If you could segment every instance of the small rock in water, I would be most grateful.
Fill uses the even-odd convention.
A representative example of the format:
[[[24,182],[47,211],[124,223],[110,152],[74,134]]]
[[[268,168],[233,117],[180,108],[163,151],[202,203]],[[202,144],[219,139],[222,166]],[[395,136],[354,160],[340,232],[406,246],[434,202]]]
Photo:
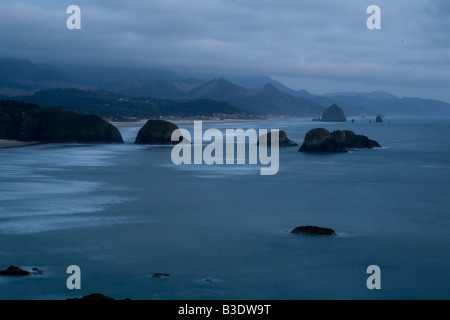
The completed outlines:
[[[83,297],[81,298],[70,298],[65,300],[72,301],[82,300],[91,301],[112,301],[116,299],[114,299],[99,293],[95,293]],[[131,299],[127,298],[123,300],[125,300],[127,301]]]
[[[30,272],[27,271],[20,268],[16,266],[9,266],[8,269],[0,271],[0,275],[7,276],[25,276],[30,275]]]
[[[285,131],[279,131],[279,147],[298,146],[298,144],[294,141],[289,139]],[[271,142],[272,134],[265,134],[260,137],[258,141],[258,145],[264,145],[271,146]]]
[[[170,277],[170,274],[162,273],[156,273],[151,277],[156,278]]]
[[[302,227],[298,227],[291,231],[291,233],[300,233],[304,234],[321,235],[336,235],[335,231],[329,228],[325,228],[314,226],[300,226]]]
[[[34,274],[41,275],[45,272],[44,271],[36,267],[35,267],[33,268],[32,269],[32,273]]]

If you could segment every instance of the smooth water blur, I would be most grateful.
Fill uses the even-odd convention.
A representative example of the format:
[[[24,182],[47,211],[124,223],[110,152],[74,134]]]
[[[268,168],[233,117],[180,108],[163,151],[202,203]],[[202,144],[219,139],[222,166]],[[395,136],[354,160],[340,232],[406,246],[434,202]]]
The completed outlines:
[[[291,119],[284,120],[203,124],[204,128],[260,128],[285,130],[289,138],[301,143],[307,131],[316,127],[324,127],[330,130],[349,129],[379,141],[383,149],[353,151],[347,154],[316,155],[299,153],[297,147],[280,148],[280,172],[274,176],[260,176],[260,165],[174,166],[171,161],[171,147],[132,146],[139,128],[120,128],[126,145],[46,145],[0,150],[0,270],[16,264],[24,268],[40,267],[45,275],[20,278],[0,277],[0,299],[62,299],[99,292],[115,298],[148,299],[450,299],[450,257],[450,120],[394,119],[382,124],[369,123],[367,119],[345,124],[313,123],[309,120]],[[299,225],[316,225],[336,229],[337,237],[321,237],[295,235],[288,232]],[[66,289],[66,267],[74,264],[80,266],[82,273],[82,291],[74,292]],[[369,291],[366,286],[366,268],[371,265],[381,266],[382,291]],[[162,279],[151,278],[155,272],[172,274],[170,278]],[[192,131],[194,125],[179,125]]]

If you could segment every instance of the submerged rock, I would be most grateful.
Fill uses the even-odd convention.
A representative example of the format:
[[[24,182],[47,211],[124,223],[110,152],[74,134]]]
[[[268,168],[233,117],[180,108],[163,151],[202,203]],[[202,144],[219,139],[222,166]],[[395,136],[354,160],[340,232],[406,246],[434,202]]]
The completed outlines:
[[[109,297],[99,293],[95,293],[83,297],[81,298],[70,298],[65,300],[70,301],[76,301],[80,300],[87,301],[114,301],[115,299]],[[129,300],[131,299],[127,298],[123,300]]]
[[[289,139],[285,131],[279,131],[279,146],[281,147],[294,146],[298,146],[298,144],[294,141]],[[263,138],[267,137],[267,145],[270,146],[272,137],[271,133],[263,135],[259,138],[258,145],[262,144],[261,145],[265,144],[265,139]]]
[[[31,274],[29,271],[24,270],[19,267],[15,266],[11,266],[6,269],[7,270],[2,270],[0,271],[0,275],[5,276],[27,276]]]
[[[44,274],[44,271],[36,267],[32,268],[32,273],[37,275],[41,275]]]
[[[170,274],[162,273],[156,273],[151,277],[154,278],[161,278],[170,277]]]
[[[362,149],[381,148],[378,142],[368,139],[366,136],[358,135],[351,131],[335,131],[331,133],[328,130],[321,128],[310,130],[306,135],[303,144],[299,150],[300,152],[323,153],[343,153],[348,152],[348,149]]]
[[[300,226],[302,227],[298,227],[291,231],[291,233],[303,234],[322,235],[336,235],[335,231],[329,228],[326,228],[314,226]]]
[[[19,267],[15,266],[9,266],[8,269],[0,271],[0,275],[7,276],[19,276],[38,275],[43,275],[44,273],[44,271],[36,267],[33,267],[31,271],[24,270]]]
[[[135,142],[135,144],[152,145],[173,145],[178,144],[178,141],[171,141],[171,137],[173,132],[178,129],[178,126],[170,122],[162,120],[149,120],[139,132]]]

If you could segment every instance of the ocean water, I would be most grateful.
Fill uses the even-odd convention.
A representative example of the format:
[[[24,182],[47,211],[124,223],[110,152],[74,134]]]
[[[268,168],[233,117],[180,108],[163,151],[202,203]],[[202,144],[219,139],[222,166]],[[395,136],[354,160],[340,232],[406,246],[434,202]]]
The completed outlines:
[[[312,155],[297,152],[298,147],[280,148],[280,169],[276,176],[260,176],[260,165],[209,166],[205,165],[177,166],[171,163],[171,147],[136,146],[132,144],[139,128],[120,128],[126,145],[77,145],[57,144],[0,150],[0,270],[14,264],[26,268],[38,267],[46,273],[22,278],[0,277],[0,299],[63,299],[99,292],[117,299],[328,299],[450,299],[450,119],[392,118],[382,124],[369,123],[368,119],[358,119],[356,123],[336,124],[313,123],[309,120],[295,119],[226,123],[203,123],[204,128],[284,129],[290,138],[301,144],[306,132],[318,126],[331,130],[349,129],[378,141],[384,149],[353,151],[347,154]],[[314,225],[336,229],[337,237],[320,237],[290,234],[290,230],[301,225]],[[81,290],[69,291],[66,286],[66,268],[77,264],[81,269]],[[370,264],[381,267],[381,290],[368,290],[366,269]],[[154,279],[153,273],[170,273],[170,278]],[[192,131],[193,125],[179,125]]]

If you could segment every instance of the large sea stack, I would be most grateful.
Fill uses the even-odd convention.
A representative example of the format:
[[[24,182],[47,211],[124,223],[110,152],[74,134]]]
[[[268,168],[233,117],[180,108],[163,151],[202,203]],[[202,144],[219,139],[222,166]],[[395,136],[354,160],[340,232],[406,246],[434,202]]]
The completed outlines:
[[[172,134],[175,130],[179,129],[178,126],[170,122],[162,120],[149,120],[139,132],[135,142],[135,144],[152,145],[173,145],[178,144],[178,141],[171,141]]]
[[[301,152],[322,153],[343,153],[348,152],[348,149],[364,149],[381,148],[379,143],[362,135],[358,135],[351,131],[335,131],[331,133],[327,130],[322,128],[314,129],[308,132],[305,137],[304,142],[299,151]]]
[[[45,108],[41,109],[38,105],[14,101],[15,100],[0,100],[0,139],[24,141],[35,141],[51,143],[123,143],[122,137],[118,129],[100,117],[95,115],[85,115],[67,111],[60,108]]]
[[[334,104],[325,110],[322,116],[322,118],[318,119],[313,119],[313,121],[332,122],[346,122],[347,120],[345,116],[344,112],[338,105]]]

